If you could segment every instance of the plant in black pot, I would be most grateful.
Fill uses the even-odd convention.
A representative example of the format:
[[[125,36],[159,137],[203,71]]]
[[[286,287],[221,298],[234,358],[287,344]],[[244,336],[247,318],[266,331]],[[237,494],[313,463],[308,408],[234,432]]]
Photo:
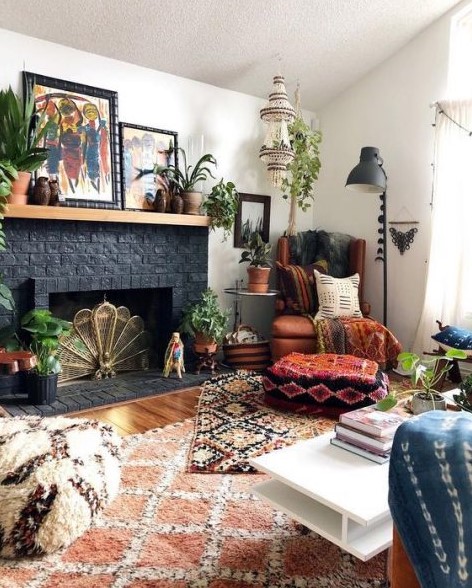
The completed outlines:
[[[241,255],[240,263],[248,263],[248,291],[252,293],[267,293],[269,285],[270,270],[272,266],[272,260],[270,256],[272,245],[264,242],[259,232],[256,231],[251,234],[247,242],[244,243],[244,250]]]
[[[57,353],[61,337],[70,334],[72,323],[53,316],[49,310],[43,309],[33,309],[24,315],[21,321],[21,327],[30,334],[30,349],[37,357],[37,365],[29,374],[27,380],[28,396],[30,404],[50,404],[54,402],[56,397],[58,375],[61,371],[61,365]]]
[[[217,295],[210,287],[202,292],[199,300],[192,304],[187,305],[184,310],[179,330],[195,338],[194,349],[197,354],[211,353],[215,353],[222,340],[227,328],[229,314],[230,310],[222,310],[219,305]]]

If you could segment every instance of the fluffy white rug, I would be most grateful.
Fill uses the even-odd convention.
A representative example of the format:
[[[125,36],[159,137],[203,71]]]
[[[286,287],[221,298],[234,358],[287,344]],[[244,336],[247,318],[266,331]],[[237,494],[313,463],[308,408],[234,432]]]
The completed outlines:
[[[69,545],[88,529],[93,519],[118,493],[120,480],[119,451],[121,440],[111,427],[94,420],[81,419],[25,417],[21,418],[0,418],[0,555],[4,557],[20,557],[54,552],[58,549]]]

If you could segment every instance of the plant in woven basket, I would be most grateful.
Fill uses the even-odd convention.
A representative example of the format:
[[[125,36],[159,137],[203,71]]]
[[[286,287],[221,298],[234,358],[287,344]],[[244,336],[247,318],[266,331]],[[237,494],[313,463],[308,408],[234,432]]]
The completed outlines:
[[[206,214],[210,216],[210,229],[223,228],[224,231],[223,240],[227,239],[231,232],[238,209],[239,201],[239,196],[237,191],[233,182],[224,183],[223,177],[213,188],[203,203],[202,207]]]

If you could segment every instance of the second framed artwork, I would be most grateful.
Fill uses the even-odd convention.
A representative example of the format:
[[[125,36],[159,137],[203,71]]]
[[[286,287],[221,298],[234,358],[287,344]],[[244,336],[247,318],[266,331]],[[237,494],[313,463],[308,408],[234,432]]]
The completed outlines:
[[[155,201],[157,189],[162,188],[165,192],[168,187],[164,178],[158,174],[150,173],[156,164],[164,166],[177,165],[178,137],[176,132],[158,129],[126,123],[120,123],[120,128],[122,187],[124,208],[130,210],[137,210],[148,211],[155,210]],[[148,171],[142,176],[139,171]]]
[[[271,200],[270,196],[243,193],[239,193],[239,208],[235,219],[234,232],[234,247],[243,248],[245,243],[253,232],[259,232],[263,241],[267,243],[269,241],[270,221],[270,204]]]

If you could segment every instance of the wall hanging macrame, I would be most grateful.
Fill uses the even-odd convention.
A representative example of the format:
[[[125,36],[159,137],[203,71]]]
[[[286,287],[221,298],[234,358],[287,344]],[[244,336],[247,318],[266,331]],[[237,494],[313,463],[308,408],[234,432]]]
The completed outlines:
[[[96,379],[115,377],[117,372],[124,371],[142,370],[148,368],[148,335],[144,329],[144,323],[141,317],[137,316],[131,317],[129,309],[122,306],[117,308],[106,300],[92,309],[83,309],[77,312],[73,320],[73,329],[70,335],[61,340],[61,344],[58,351],[58,357],[62,365],[62,372],[59,378],[61,382],[86,376]],[[78,338],[82,344],[77,343]]]
[[[389,229],[393,244],[398,248],[401,255],[403,255],[405,251],[410,249],[410,247],[413,242],[418,229],[415,225],[419,225],[419,222],[414,220],[395,220],[388,223],[392,225]],[[409,212],[404,206],[400,211],[399,216],[406,214],[411,217]],[[395,227],[397,226],[401,227],[401,229]]]

